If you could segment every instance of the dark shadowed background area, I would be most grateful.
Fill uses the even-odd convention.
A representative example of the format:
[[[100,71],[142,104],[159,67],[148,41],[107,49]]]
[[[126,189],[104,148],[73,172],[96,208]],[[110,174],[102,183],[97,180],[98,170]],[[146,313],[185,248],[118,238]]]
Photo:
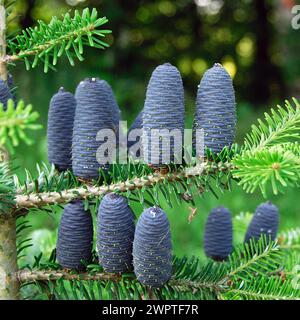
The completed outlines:
[[[291,25],[292,16],[291,9],[300,1],[288,0],[180,0],[176,1],[160,0],[153,1],[113,0],[92,1],[18,0],[13,13],[14,18],[10,24],[9,32],[34,25],[36,20],[41,19],[49,21],[53,15],[59,15],[64,12],[88,6],[97,8],[101,15],[106,16],[109,20],[108,26],[113,32],[109,39],[111,47],[104,51],[93,49],[86,49],[83,62],[71,67],[66,60],[61,60],[57,66],[57,72],[43,73],[42,66],[28,73],[23,66],[19,65],[11,70],[18,88],[18,96],[31,103],[40,114],[40,121],[45,128],[35,133],[35,146],[20,146],[15,157],[20,166],[34,169],[36,162],[47,161],[46,140],[46,126],[48,105],[52,95],[62,86],[73,93],[80,80],[91,76],[106,79],[112,85],[122,112],[123,120],[127,119],[130,124],[143,106],[147,83],[154,68],[158,65],[168,61],[178,67],[181,72],[185,87],[187,125],[191,126],[197,87],[204,72],[216,62],[222,63],[232,77],[236,91],[238,115],[238,132],[237,141],[242,142],[245,134],[250,128],[251,124],[269,108],[292,97],[300,97],[300,30],[294,30]],[[166,209],[171,221],[175,251],[179,255],[188,254],[201,255],[204,222],[211,208],[217,205],[224,205],[231,209],[233,215],[248,211],[253,212],[257,205],[264,200],[260,193],[248,195],[235,185],[231,193],[226,193],[217,199],[210,193],[196,200],[198,212],[192,224],[187,223],[189,212],[188,205]],[[30,214],[30,219],[33,226],[33,236],[42,240],[44,252],[55,245],[56,229],[59,214],[41,216]],[[300,224],[299,211],[297,205],[299,190],[287,190],[286,194],[271,198],[281,209],[281,229]],[[140,206],[134,205],[135,211],[140,213]]]

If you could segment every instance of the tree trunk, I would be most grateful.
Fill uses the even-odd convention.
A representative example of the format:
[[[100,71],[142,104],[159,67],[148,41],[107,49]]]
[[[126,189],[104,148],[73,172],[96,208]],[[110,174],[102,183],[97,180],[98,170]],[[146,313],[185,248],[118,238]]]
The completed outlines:
[[[7,81],[7,68],[5,60],[4,61],[6,54],[6,12],[4,4],[4,0],[0,0],[0,60],[1,58],[0,65],[0,77],[3,81]]]
[[[0,300],[15,300],[19,298],[19,284],[16,275],[18,269],[17,262],[16,233],[16,219],[8,213],[4,213],[0,212]],[[7,81],[7,67],[5,59],[6,53],[6,12],[4,4],[4,0],[0,0],[0,77],[3,81]],[[1,160],[7,160],[6,158]]]
[[[16,273],[18,269],[17,264],[16,234],[16,221],[14,217],[5,217],[0,217],[0,300],[17,300],[19,297],[19,285],[18,281],[16,277]]]

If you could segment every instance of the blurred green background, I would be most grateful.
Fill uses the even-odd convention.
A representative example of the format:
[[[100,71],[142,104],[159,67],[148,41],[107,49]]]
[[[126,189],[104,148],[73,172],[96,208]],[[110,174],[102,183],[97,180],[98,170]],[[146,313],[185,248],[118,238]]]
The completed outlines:
[[[204,72],[216,62],[221,62],[232,76],[236,90],[238,117],[238,130],[237,141],[242,142],[251,125],[266,110],[287,98],[300,96],[300,30],[293,30],[291,26],[291,8],[300,1],[290,0],[225,0],[184,0],[128,1],[102,0],[95,1],[57,0],[18,0],[13,10],[9,31],[14,34],[19,29],[34,25],[36,20],[41,19],[49,21],[53,15],[59,15],[69,10],[85,7],[96,7],[101,15],[105,15],[109,20],[108,27],[114,32],[109,38],[111,47],[104,51],[93,49],[86,49],[84,62],[78,64],[73,68],[64,60],[59,61],[56,72],[43,73],[42,67],[28,72],[19,63],[11,70],[18,88],[18,97],[30,102],[40,114],[40,122],[44,125],[44,129],[34,133],[35,144],[31,146],[20,146],[15,155],[20,174],[24,167],[34,170],[36,162],[47,161],[46,123],[49,102],[53,94],[62,86],[73,93],[80,80],[91,76],[106,79],[112,86],[121,109],[123,119],[131,123],[143,106],[147,83],[154,68],[158,65],[168,61],[178,67],[182,74],[185,87],[186,111],[187,126],[191,126],[197,86]],[[197,213],[191,224],[188,223],[189,210],[188,205],[176,206],[172,209],[165,207],[170,219],[175,253],[179,255],[203,255],[202,239],[205,221],[211,208],[218,205],[227,206],[235,216],[241,212],[253,212],[258,204],[265,200],[258,192],[251,195],[245,193],[234,184],[233,191],[221,194],[217,200],[211,193],[205,193],[203,199],[196,197]],[[33,253],[41,249],[47,253],[55,246],[56,229],[59,221],[60,210],[53,214],[39,214],[33,213],[29,214],[35,246],[29,250]],[[299,190],[287,190],[285,194],[276,197],[270,196],[271,200],[280,207],[281,217],[281,229],[300,225],[298,202]],[[137,215],[141,212],[141,206],[132,204]]]

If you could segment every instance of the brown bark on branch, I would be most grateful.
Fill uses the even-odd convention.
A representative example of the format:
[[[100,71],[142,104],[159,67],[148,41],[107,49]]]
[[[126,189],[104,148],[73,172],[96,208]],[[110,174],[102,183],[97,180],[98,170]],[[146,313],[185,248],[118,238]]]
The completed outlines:
[[[90,274],[86,273],[76,274],[68,272],[70,271],[59,270],[61,271],[49,270],[39,270],[35,271],[25,270],[19,270],[16,274],[16,279],[21,283],[25,283],[37,281],[53,281],[61,279],[68,280],[90,280],[99,281],[103,280],[104,281],[120,281],[122,276],[118,274],[100,273]]]
[[[25,209],[41,207],[49,205],[60,204],[66,203],[76,199],[84,199],[91,196],[96,197],[112,192],[125,192],[143,188],[145,186],[151,187],[159,183],[168,182],[172,182],[178,180],[200,176],[204,174],[212,173],[220,171],[229,171],[234,168],[230,163],[220,164],[219,165],[207,163],[202,163],[191,168],[187,168],[183,171],[164,174],[158,172],[146,177],[136,178],[123,182],[96,187],[97,186],[85,186],[66,190],[59,192],[54,192],[34,193],[26,195],[17,194],[15,199],[16,203],[16,207],[20,209],[24,208]]]

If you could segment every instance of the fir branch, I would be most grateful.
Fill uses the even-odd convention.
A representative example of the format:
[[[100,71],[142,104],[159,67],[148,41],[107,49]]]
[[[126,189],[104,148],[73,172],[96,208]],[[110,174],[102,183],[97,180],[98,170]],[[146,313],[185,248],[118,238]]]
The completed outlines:
[[[294,108],[289,101],[285,102],[285,108],[278,106],[278,110],[271,109],[271,114],[265,113],[265,122],[259,119],[257,125],[252,125],[252,132],[246,136],[245,142],[241,152],[236,155],[232,161],[236,166],[236,170],[233,171],[234,178],[239,179],[242,187],[248,192],[253,193],[258,187],[265,196],[269,185],[272,189],[274,194],[283,193],[286,187],[298,187],[300,174],[300,160],[299,162],[300,148],[298,142],[300,135],[300,106],[298,101],[293,98]]]
[[[206,162],[195,166],[186,168],[182,171],[172,172],[165,174],[158,172],[151,175],[140,177],[134,177],[124,182],[120,182],[99,186],[84,185],[76,188],[64,190],[57,192],[32,193],[27,195],[17,194],[16,199],[16,204],[17,208],[30,208],[39,207],[56,204],[62,204],[70,201],[74,199],[86,199],[90,197],[97,197],[102,196],[109,192],[126,193],[127,196],[132,191],[138,191],[151,188],[155,188],[159,185],[161,186],[177,182],[186,183],[186,181],[191,182],[191,179],[203,176],[207,176],[215,174],[219,172],[226,172],[231,170],[231,165],[228,163],[221,163],[217,164]]]
[[[271,114],[265,113],[265,122],[258,118],[258,125],[252,125],[252,132],[246,136],[244,147],[247,150],[255,151],[279,144],[289,143],[290,142],[299,140],[300,124],[300,106],[298,101],[294,98],[293,99],[295,106],[294,108],[289,101],[285,100],[285,108],[278,106],[277,111],[271,108]]]
[[[268,277],[264,275],[261,275],[252,277],[251,281],[246,282],[244,281],[240,281],[235,283],[232,288],[225,292],[220,294],[223,299],[236,300],[300,300],[299,291],[293,288],[291,281],[284,280],[280,278],[276,277]]]
[[[233,159],[233,163],[237,168],[232,172],[234,177],[240,180],[239,185],[241,185],[246,192],[253,193],[258,187],[265,196],[269,186],[272,188],[274,194],[283,193],[286,187],[299,187],[300,169],[300,162],[299,155],[300,149],[298,143],[289,143],[284,146],[274,146],[263,150],[259,149],[249,151],[247,150]]]
[[[16,188],[16,194],[26,194],[32,192],[39,192],[40,188],[42,188],[49,183],[53,184],[58,185],[58,180],[62,181],[62,175],[64,180],[69,178],[68,177],[69,172],[63,172],[59,175],[55,169],[54,164],[49,167],[44,163],[40,164],[42,165],[36,164],[37,173],[36,174],[37,178],[34,178],[29,170],[25,169],[25,181],[22,183],[17,175],[13,176],[15,188]]]
[[[82,281],[112,281],[119,282],[124,281],[124,279],[131,280],[135,279],[134,274],[127,275],[123,278],[121,274],[114,274],[98,272],[96,273],[75,273],[71,271],[63,270],[19,270],[15,275],[20,283],[25,283],[39,281],[55,281],[60,280],[75,281],[73,280]],[[208,289],[214,291],[222,291],[223,287],[219,287],[216,283],[212,282],[200,282],[184,280],[173,279],[168,282],[168,286],[176,288],[182,291],[188,291],[188,292],[196,290]]]
[[[281,265],[282,261],[282,252],[279,250],[280,248],[276,242],[268,241],[266,237],[262,237],[259,241],[255,241],[251,240],[250,243],[247,243],[240,247],[237,247],[234,251],[229,257],[230,271],[224,278],[226,281],[234,279],[242,279],[245,281],[254,274],[259,275],[257,274],[265,275],[267,272],[276,270]]]
[[[19,270],[16,274],[18,281],[22,283],[40,281],[54,281],[62,279],[72,281],[70,280],[87,281],[87,280],[94,281],[121,281],[122,276],[118,274],[110,274],[101,272],[97,273],[80,273],[80,274],[65,270]]]
[[[89,284],[89,298],[91,293],[95,295],[94,283],[103,283],[106,291],[110,283],[115,283],[114,289],[119,293],[115,298],[118,299],[123,299],[119,292],[122,290],[126,299],[145,299],[147,290],[149,294],[149,289],[142,285],[135,279],[134,275],[123,277],[119,275],[100,273],[90,274],[86,273],[82,274],[73,274],[66,271],[28,271],[20,270],[16,275],[18,281],[24,284],[33,283],[37,285],[38,283],[45,282],[49,284],[54,282],[54,287],[61,286],[67,287],[67,283],[62,283],[66,281],[72,283],[77,282],[81,284],[84,281]],[[163,300],[174,299],[192,298],[203,299],[216,299],[219,294],[223,291],[223,287],[214,283],[179,280],[170,280],[166,286],[161,289],[154,289],[151,293],[154,298]]]
[[[268,275],[278,271],[281,260],[281,255],[276,244],[263,238],[257,242],[237,248],[230,258],[228,263],[221,263],[209,262],[205,265],[201,266],[198,258],[173,258],[173,276],[163,288],[152,290],[152,295],[159,299],[261,299],[299,299],[299,292],[293,288],[291,278],[285,280],[281,277]],[[82,292],[87,291],[79,298],[89,299],[96,299],[103,294],[102,290],[109,290],[109,296],[119,299],[144,299],[149,292],[146,287],[138,282],[133,273],[119,274],[113,274],[103,273],[101,267],[92,265],[87,267],[89,271],[84,273],[78,273],[68,270],[49,270],[46,265],[39,265],[39,269],[27,270],[20,270],[16,275],[17,279],[24,285],[30,283],[40,286],[42,282],[47,288],[40,287],[42,291],[51,290],[56,298],[67,299],[78,299]],[[66,292],[72,288],[72,296]]]
[[[110,46],[101,39],[112,31],[99,29],[99,27],[109,22],[105,17],[99,18],[96,8],[91,11],[87,8],[80,14],[76,9],[74,17],[70,17],[69,13],[65,14],[61,21],[57,17],[53,17],[49,24],[42,21],[38,21],[38,25],[34,28],[28,28],[8,42],[8,47],[11,51],[11,55],[7,55],[2,62],[7,63],[14,62],[20,60],[24,60],[27,69],[36,67],[39,61],[44,61],[44,72],[48,71],[49,67],[56,65],[59,58],[65,53],[71,65],[74,66],[74,56],[81,61],[83,60],[83,46],[89,46],[102,49]]]

